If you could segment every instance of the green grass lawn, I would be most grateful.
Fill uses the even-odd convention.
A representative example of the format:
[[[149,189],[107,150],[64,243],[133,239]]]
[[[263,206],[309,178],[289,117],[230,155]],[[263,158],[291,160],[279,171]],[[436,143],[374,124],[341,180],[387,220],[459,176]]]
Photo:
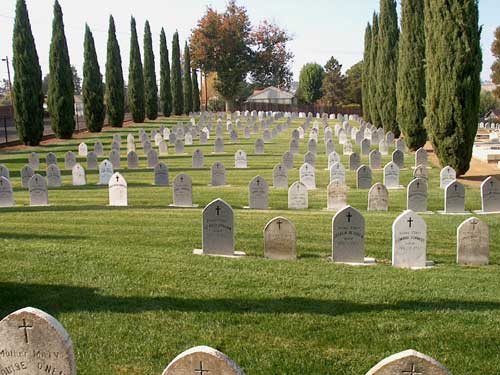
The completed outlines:
[[[153,169],[146,169],[146,158],[138,147],[142,170],[121,170],[128,183],[129,208],[109,208],[107,187],[96,186],[98,171],[87,171],[88,187],[71,187],[71,172],[63,171],[63,187],[49,190],[50,207],[29,207],[28,192],[21,188],[20,172],[30,151],[40,152],[41,168],[45,170],[45,153],[55,152],[62,169],[65,151],[77,151],[78,140],[17,151],[0,151],[0,163],[8,165],[15,190],[16,207],[0,210],[0,317],[26,306],[37,307],[55,316],[72,336],[79,375],[112,374],[159,374],[177,354],[195,345],[209,345],[227,354],[248,374],[363,374],[389,354],[412,348],[436,358],[456,375],[498,374],[500,370],[500,215],[481,216],[490,226],[490,266],[468,267],[456,265],[456,228],[467,216],[423,215],[428,227],[427,258],[437,263],[433,269],[414,271],[391,268],[391,224],[406,206],[406,190],[390,191],[390,208],[388,213],[366,213],[368,191],[355,190],[355,174],[348,171],[348,202],[362,212],[366,220],[366,255],[378,259],[375,267],[353,267],[331,264],[331,212],[326,212],[327,161],[323,141],[318,142],[317,190],[309,193],[310,210],[287,211],[287,191],[270,189],[270,211],[250,211],[241,209],[248,204],[248,182],[259,173],[272,187],[272,170],[288,147],[291,131],[301,122],[297,122],[266,147],[266,155],[253,155],[255,137],[230,146],[226,133],[226,155],[212,155],[214,136],[206,146],[186,146],[187,155],[160,157],[170,168],[170,181],[182,170],[193,177],[193,202],[200,205],[200,209],[167,209],[172,200],[172,187],[153,187]],[[192,249],[201,247],[201,208],[219,196],[235,209],[236,248],[249,254],[245,259],[227,259],[193,256]],[[280,215],[289,218],[297,227],[297,262],[267,260],[263,258],[263,228],[270,219]],[[122,166],[126,166],[126,135],[132,131],[138,144],[137,126],[90,136],[85,140],[92,150],[95,139],[102,140],[108,154],[114,132],[122,133]],[[429,209],[435,211],[443,209],[443,193],[439,188],[439,168],[430,169]],[[226,165],[228,188],[209,188],[211,163],[221,161]],[[480,191],[466,188],[466,210],[480,210]],[[200,147],[205,155],[205,170],[191,170],[191,151]],[[234,170],[234,153],[241,148],[248,153],[249,170]],[[299,178],[297,173],[307,146],[307,139],[301,141],[301,152],[289,177],[290,184]],[[412,175],[413,156],[406,156],[407,169],[401,172],[401,181],[406,187]],[[373,171],[373,182],[382,181],[382,171]],[[140,125],[148,130],[158,127],[160,122]],[[383,165],[391,158],[384,155]],[[347,157],[341,159],[347,168]]]

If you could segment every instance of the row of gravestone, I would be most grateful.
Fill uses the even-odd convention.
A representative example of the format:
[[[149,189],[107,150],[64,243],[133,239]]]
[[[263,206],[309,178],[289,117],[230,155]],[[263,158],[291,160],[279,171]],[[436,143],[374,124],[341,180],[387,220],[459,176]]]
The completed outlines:
[[[28,307],[13,312],[0,321],[0,375],[7,375],[25,374],[30,375],[77,375],[77,370],[73,345],[70,335],[59,321],[49,314],[36,308]],[[244,371],[232,360],[220,351],[207,346],[198,346],[187,350],[175,357],[163,371],[162,375],[244,375]],[[365,375],[451,375],[450,371],[434,359],[414,350],[409,350],[389,356],[381,361],[368,371]]]
[[[392,228],[392,265],[397,268],[420,269],[433,264],[427,260],[426,252],[427,244],[427,227],[425,221],[416,213],[410,210],[406,210],[395,219]],[[360,265],[372,265],[376,263],[374,259],[365,257],[365,220],[361,213],[351,206],[345,206],[336,213],[332,220],[332,260],[337,263],[342,263]],[[234,213],[232,207],[221,199],[216,199],[205,207],[202,214],[202,249],[194,249],[194,254],[231,257],[245,256],[244,252],[235,250],[235,230]],[[489,263],[489,230],[487,224],[474,217],[464,221],[457,229],[457,263],[468,265],[484,265]],[[268,222],[264,229],[264,256],[269,259],[292,260],[297,259],[296,246],[297,234],[294,224],[284,217],[277,217]]]

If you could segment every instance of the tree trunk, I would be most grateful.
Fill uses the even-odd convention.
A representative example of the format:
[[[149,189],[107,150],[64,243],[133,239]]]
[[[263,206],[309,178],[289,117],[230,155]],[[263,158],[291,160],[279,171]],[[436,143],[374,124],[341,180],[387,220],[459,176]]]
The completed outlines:
[[[208,111],[208,88],[207,77],[207,73],[205,70],[204,74],[205,80],[204,79],[205,91],[205,111],[209,112]]]
[[[233,112],[234,110],[234,104],[235,104],[233,99],[231,98],[226,98],[225,101],[226,112]]]

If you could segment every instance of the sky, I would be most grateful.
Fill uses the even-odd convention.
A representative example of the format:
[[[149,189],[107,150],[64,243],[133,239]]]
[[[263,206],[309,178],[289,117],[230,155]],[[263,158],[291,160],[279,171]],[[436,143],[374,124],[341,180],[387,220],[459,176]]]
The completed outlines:
[[[289,48],[295,56],[292,65],[294,80],[298,80],[301,67],[307,62],[316,62],[324,65],[331,56],[336,57],[343,66],[344,71],[362,59],[365,27],[371,19],[373,11],[378,10],[380,0],[238,0],[237,3],[247,8],[252,24],[256,25],[263,20],[271,21],[286,29],[293,37],[293,41],[289,43]],[[88,23],[93,32],[102,74],[105,66],[108,21],[110,13],[114,16],[122,55],[124,76],[128,76],[129,45],[130,35],[130,15],[135,16],[138,26],[139,40],[142,41],[144,24],[148,19],[152,29],[157,69],[159,64],[159,36],[161,28],[165,28],[170,51],[172,34],[178,29],[182,45],[205,12],[208,5],[222,11],[225,7],[227,0],[86,0],[82,1],[70,0],[59,0],[64,14],[65,29],[71,61],[81,74],[83,63],[83,43],[85,23]],[[48,72],[49,52],[53,11],[53,0],[26,0],[31,23],[43,74]],[[479,0],[480,22],[483,27],[481,44],[483,51],[483,70],[481,76],[482,80],[489,80],[491,66],[494,59],[490,51],[494,31],[500,24],[498,16],[499,0]],[[12,57],[12,35],[16,0],[0,0],[0,57]],[[0,79],[7,78],[7,68],[5,63],[0,62]]]

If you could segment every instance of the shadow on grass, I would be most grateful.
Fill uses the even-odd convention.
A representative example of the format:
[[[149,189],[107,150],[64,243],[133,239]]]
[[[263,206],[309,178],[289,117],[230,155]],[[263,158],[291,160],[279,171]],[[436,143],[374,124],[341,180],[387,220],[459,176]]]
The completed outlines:
[[[202,312],[206,313],[219,312],[226,312],[238,314],[251,313],[274,314],[312,314],[332,316],[337,316],[354,313],[367,313],[389,311],[425,312],[432,311],[457,311],[462,312],[500,310],[500,302],[438,299],[425,301],[405,300],[394,303],[365,304],[342,300],[324,300],[302,297],[266,298],[259,299],[235,298],[198,299],[174,297],[145,297],[141,296],[131,297],[106,296],[99,293],[100,289],[60,285],[23,284],[4,282],[0,282],[0,299],[2,303],[0,310],[0,318],[20,308],[29,306],[39,308],[51,314],[85,311],[92,312],[138,313],[154,311]]]
[[[0,232],[0,239],[5,240],[5,239],[14,240],[30,240],[28,241],[35,240],[75,240],[84,239],[84,236],[66,235],[62,235],[40,234],[16,233]]]

